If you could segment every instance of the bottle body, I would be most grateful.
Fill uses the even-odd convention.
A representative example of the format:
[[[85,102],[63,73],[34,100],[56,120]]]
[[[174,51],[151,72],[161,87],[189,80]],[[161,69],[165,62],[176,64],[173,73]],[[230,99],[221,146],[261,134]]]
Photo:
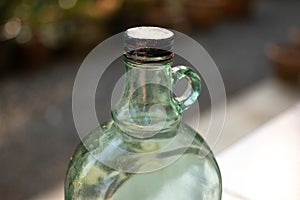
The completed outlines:
[[[221,199],[221,179],[219,169],[211,151],[199,134],[195,135],[195,131],[182,123],[179,129],[186,135],[190,135],[195,136],[191,145],[169,165],[153,171],[144,173],[130,173],[111,168],[102,163],[94,157],[93,153],[87,150],[83,144],[79,145],[71,160],[65,183],[65,199],[69,200],[73,199],[118,200],[124,199],[137,200],[143,199],[148,200],[163,200],[167,199],[180,200],[217,200]],[[166,133],[157,137],[151,138],[146,141],[127,135],[115,126],[113,121],[104,125],[102,129],[98,128],[87,137],[85,143],[94,146],[93,151],[99,153],[106,153],[107,143],[113,142],[121,148],[134,153],[145,153],[154,151],[173,140],[175,135]],[[171,151],[167,152],[160,152],[153,155],[157,158],[154,162],[164,162],[164,157],[168,157],[177,156],[175,148]],[[142,157],[136,159],[134,163],[128,164],[141,168],[145,167],[139,163],[147,163],[147,165],[156,165],[150,160],[141,162]],[[111,150],[109,156],[111,160],[126,159],[122,155],[114,154]]]

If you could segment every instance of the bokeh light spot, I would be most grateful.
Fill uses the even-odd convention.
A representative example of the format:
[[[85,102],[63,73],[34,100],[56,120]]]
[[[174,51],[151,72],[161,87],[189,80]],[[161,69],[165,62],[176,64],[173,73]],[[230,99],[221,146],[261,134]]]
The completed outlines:
[[[4,26],[3,33],[3,34],[6,39],[10,39],[16,37],[19,33],[22,27],[21,22],[22,21],[18,18],[16,17],[12,17],[14,18],[9,19]]]
[[[78,0],[59,0],[58,3],[61,8],[66,9],[70,9],[76,5],[77,1]]]

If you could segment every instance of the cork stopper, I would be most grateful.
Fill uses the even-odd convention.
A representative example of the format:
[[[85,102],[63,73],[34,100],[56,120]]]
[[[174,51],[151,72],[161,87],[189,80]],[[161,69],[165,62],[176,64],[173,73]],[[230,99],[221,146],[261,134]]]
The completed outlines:
[[[146,26],[137,27],[131,28],[126,31],[124,35],[124,39],[125,43],[124,52],[125,57],[129,58],[132,60],[141,60],[147,62],[156,62],[171,58],[173,55],[172,51],[174,39],[174,33],[171,31],[163,28],[157,27]]]

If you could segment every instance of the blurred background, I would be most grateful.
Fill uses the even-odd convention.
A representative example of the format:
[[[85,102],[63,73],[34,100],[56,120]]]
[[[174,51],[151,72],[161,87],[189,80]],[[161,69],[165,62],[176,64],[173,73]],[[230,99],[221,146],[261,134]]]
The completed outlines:
[[[71,107],[72,86],[79,66],[89,51],[103,40],[130,27],[141,25],[154,25],[173,29],[185,33],[199,42],[208,52],[216,63],[223,77],[228,99],[227,119],[218,145],[214,148],[216,153],[221,151],[268,120],[300,101],[299,91],[300,59],[300,2],[296,0],[111,0],[0,0],[0,178],[0,199],[46,199],[48,194],[58,192],[60,197],[69,159],[80,140],[76,132],[73,121]],[[110,94],[114,84],[124,72],[122,62],[116,61],[111,66],[97,92],[97,107],[100,122],[110,119]],[[199,102],[204,113],[210,111],[209,95],[205,88]],[[59,199],[52,196],[47,199]]]

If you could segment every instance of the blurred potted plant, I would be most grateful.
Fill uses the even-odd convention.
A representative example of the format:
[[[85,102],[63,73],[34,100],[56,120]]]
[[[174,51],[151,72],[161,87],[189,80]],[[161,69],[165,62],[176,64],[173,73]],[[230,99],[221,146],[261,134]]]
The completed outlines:
[[[275,70],[279,77],[285,80],[292,81],[297,81],[300,75],[300,49],[296,46],[288,44],[284,44],[272,43],[266,46],[266,53],[269,58],[275,65]]]
[[[145,11],[143,14],[143,18],[146,24],[171,28],[174,29],[184,32],[189,32],[190,28],[190,24],[184,12],[183,6],[181,0],[151,0],[153,1],[148,1]]]
[[[289,32],[289,39],[292,44],[297,47],[300,48],[300,27],[294,27],[290,29]]]
[[[19,53],[14,55],[18,55],[18,59],[21,65],[25,65],[34,66],[40,65],[48,61],[51,56],[51,49],[57,47],[61,38],[62,33],[58,30],[55,22],[61,19],[61,14],[55,6],[42,3],[40,1],[36,1],[35,4],[30,5],[22,2],[12,1],[6,5],[6,11],[5,15],[2,15],[2,23],[1,38],[5,41],[9,41],[17,47]],[[30,3],[33,1],[27,1]]]
[[[249,17],[251,13],[251,0],[222,0],[224,3],[224,14],[227,16],[234,18],[242,18]]]
[[[193,28],[200,29],[211,27],[219,22],[222,18],[224,2],[220,0],[186,0],[184,3],[186,14],[191,23],[193,27]]]
[[[64,50],[68,52],[81,52],[85,49],[89,49],[94,45],[106,37],[111,27],[110,25],[106,24],[107,19],[114,15],[122,5],[123,0],[88,0],[84,1],[74,0],[59,0],[55,1],[47,0],[29,0],[21,1],[14,0],[0,4],[1,12],[0,16],[1,18],[0,24],[1,28],[0,37],[3,42],[8,41],[19,49],[19,57],[21,64],[28,63],[29,66],[40,66],[49,62],[53,57],[53,55],[60,55]]]

